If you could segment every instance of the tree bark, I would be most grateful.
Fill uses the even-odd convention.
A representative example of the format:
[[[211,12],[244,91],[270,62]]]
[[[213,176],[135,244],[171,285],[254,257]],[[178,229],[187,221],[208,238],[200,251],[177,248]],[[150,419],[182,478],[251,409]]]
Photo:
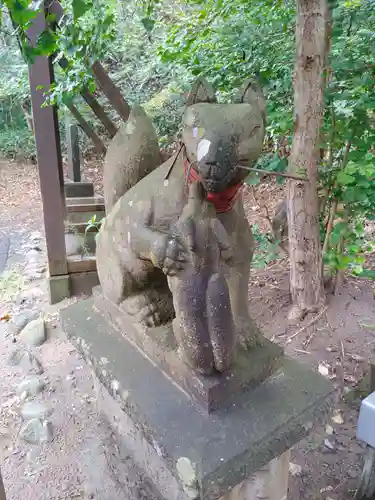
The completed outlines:
[[[291,173],[305,174],[309,182],[288,181],[288,219],[290,270],[290,284],[293,306],[289,313],[289,320],[300,320],[309,312],[316,311],[325,301],[321,261],[322,257],[319,233],[319,207],[317,189],[318,168],[322,119],[324,102],[324,70],[326,58],[328,9],[327,0],[297,0],[296,45],[296,59],[294,81],[294,93],[295,97],[294,108],[295,117],[293,142],[289,163]]]

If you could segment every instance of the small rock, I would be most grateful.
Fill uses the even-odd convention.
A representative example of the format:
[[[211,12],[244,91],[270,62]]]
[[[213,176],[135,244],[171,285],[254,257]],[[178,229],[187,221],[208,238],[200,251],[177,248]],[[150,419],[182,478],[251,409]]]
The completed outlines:
[[[327,434],[329,435],[333,435],[334,434],[334,430],[332,426],[328,424],[327,424],[325,429]]]
[[[331,451],[335,451],[336,449],[335,445],[328,439],[325,439],[324,442],[324,446]]]
[[[318,369],[319,373],[324,376],[327,377],[329,376],[329,367],[326,365],[321,363],[320,365],[319,363]]]
[[[298,476],[300,476],[302,472],[302,468],[300,465],[296,464],[290,462],[289,465],[289,472],[293,477]]]
[[[354,353],[353,354],[349,354],[349,358],[353,360],[353,361],[360,362],[364,362],[365,360],[365,358],[364,357]]]
[[[43,421],[39,419],[32,419],[25,423],[20,432],[20,437],[27,442],[34,444],[38,444],[52,441],[53,437],[53,428],[51,422],[47,421]]]
[[[8,364],[11,366],[20,366],[24,370],[29,373],[34,373],[39,375],[44,372],[43,368],[39,360],[32,354],[28,351],[24,351],[23,349],[19,348],[13,351],[10,355],[8,359]]]
[[[333,487],[332,486],[329,486],[325,487],[321,489],[320,488],[320,493],[324,493],[329,491],[333,491]]]
[[[332,418],[332,421],[337,424],[340,425],[344,424],[344,419],[341,411],[340,410],[336,410]]]
[[[326,346],[326,351],[329,352],[337,352],[337,348],[332,346],[328,346],[327,348]]]
[[[25,420],[42,419],[50,415],[52,411],[42,404],[34,402],[26,402],[23,406],[21,410],[21,415]]]
[[[13,317],[12,321],[7,328],[6,336],[11,336],[18,335],[22,330],[22,329],[26,327],[28,323],[37,317],[37,312],[29,310],[24,310],[23,312]]]
[[[29,262],[34,262],[40,258],[40,252],[34,249],[31,249],[26,253],[26,257]]]
[[[19,384],[16,390],[16,394],[21,395],[26,392],[27,396],[25,397],[35,396],[40,393],[44,389],[45,385],[44,381],[40,377],[36,376],[29,376]]]
[[[41,318],[34,320],[27,324],[20,334],[20,339],[28,348],[40,346],[45,342],[46,338],[46,330],[44,320]]]

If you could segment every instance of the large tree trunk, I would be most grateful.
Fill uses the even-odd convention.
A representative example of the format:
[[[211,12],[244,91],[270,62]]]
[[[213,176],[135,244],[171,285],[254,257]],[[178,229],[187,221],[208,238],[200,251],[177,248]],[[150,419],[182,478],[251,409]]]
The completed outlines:
[[[305,172],[309,182],[301,182],[290,180],[288,184],[288,220],[290,267],[290,284],[293,306],[289,314],[291,320],[301,319],[306,313],[317,310],[325,300],[321,261],[321,247],[319,239],[319,214],[317,188],[318,165],[324,98],[324,71],[327,43],[326,35],[328,15],[327,0],[297,0],[296,45],[296,59],[294,83],[295,101],[295,115],[294,134],[289,166],[291,172]]]

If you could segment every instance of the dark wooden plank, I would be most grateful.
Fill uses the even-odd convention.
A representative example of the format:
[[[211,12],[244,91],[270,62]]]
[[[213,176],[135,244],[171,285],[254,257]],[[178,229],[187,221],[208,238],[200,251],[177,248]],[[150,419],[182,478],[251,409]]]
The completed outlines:
[[[86,134],[93,142],[98,153],[103,155],[106,151],[106,147],[104,143],[100,137],[96,133],[93,129],[74,105],[68,102],[67,101],[66,105],[73,116]]]
[[[73,204],[67,205],[67,212],[69,213],[82,212],[98,212],[103,211],[103,213],[105,209],[104,204],[94,203],[92,203],[88,204],[85,203],[81,204]]]
[[[68,260],[68,270],[69,274],[79,273],[92,271],[96,271],[96,261],[95,257],[91,257],[85,258],[78,257],[77,259],[72,258],[74,257],[69,257]]]
[[[115,136],[118,130],[115,124],[111,120],[108,116],[104,109],[89,91],[84,88],[81,94],[94,113],[104,126],[109,134],[111,138]]]
[[[96,195],[97,196],[81,197],[76,197],[72,198],[70,197],[66,197],[66,203],[67,207],[71,206],[80,205],[88,205],[92,204],[97,205],[101,207],[104,207],[104,197]]]
[[[101,122],[111,137],[114,137],[118,130],[116,126],[109,117],[104,109],[95,98],[88,89],[84,88],[81,93],[82,96],[86,102],[90,107],[96,116]],[[64,56],[59,59],[59,64],[62,69],[67,69],[69,62]]]
[[[81,182],[81,174],[80,153],[79,142],[78,129],[76,124],[69,124],[66,132],[67,138],[68,166],[68,178],[74,182]]]
[[[67,274],[67,268],[64,229],[64,221],[66,217],[63,173],[57,110],[55,106],[41,107],[45,100],[44,93],[54,81],[54,76],[51,58],[39,55],[29,67],[29,76],[36,148],[39,172],[46,240],[49,269],[50,276],[55,276]],[[46,27],[45,14],[43,10],[35,19],[28,33],[31,43],[35,45],[38,37]]]
[[[100,87],[113,107],[121,118],[126,122],[128,118],[130,113],[130,106],[123,97],[118,87],[114,83],[109,76],[99,61],[98,61],[93,64],[92,69],[96,79]]]

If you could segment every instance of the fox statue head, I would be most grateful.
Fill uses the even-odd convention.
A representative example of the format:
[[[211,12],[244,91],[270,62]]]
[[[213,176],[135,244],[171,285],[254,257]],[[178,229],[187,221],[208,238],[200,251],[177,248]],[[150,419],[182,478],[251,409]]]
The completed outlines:
[[[239,165],[250,167],[255,163],[261,153],[265,134],[266,106],[264,97],[259,87],[252,81],[247,81],[238,92],[233,103],[221,104],[217,102],[213,87],[203,79],[198,79],[194,84],[187,98],[187,106],[183,118],[183,126],[182,139],[185,146],[187,161],[194,166],[206,190],[213,193],[218,193],[233,185],[240,183],[247,177],[248,173],[245,169],[239,168]]]

